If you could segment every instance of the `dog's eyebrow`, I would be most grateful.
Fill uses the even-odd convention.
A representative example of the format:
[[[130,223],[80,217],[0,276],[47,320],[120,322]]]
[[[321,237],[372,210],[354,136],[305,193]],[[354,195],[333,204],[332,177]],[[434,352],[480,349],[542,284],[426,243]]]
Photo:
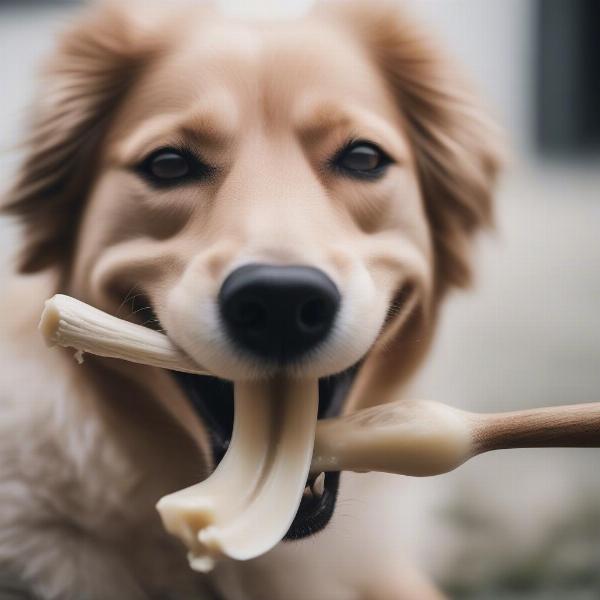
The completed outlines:
[[[177,126],[182,134],[187,137],[194,138],[205,143],[220,147],[226,145],[232,141],[235,130],[231,127],[232,119],[221,110],[206,110],[200,109],[195,111],[191,111],[183,117]]]
[[[297,130],[302,138],[308,143],[316,143],[331,132],[331,130],[342,128],[352,128],[353,121],[349,114],[340,110],[340,108],[329,103],[325,103],[312,108],[299,115],[298,119]]]
[[[233,120],[219,110],[208,110],[204,108],[197,108],[182,113],[157,115],[142,122],[116,147],[115,158],[121,162],[126,163],[138,160],[150,150],[161,145],[176,145],[185,143],[195,147],[212,150],[216,152],[222,149],[232,142],[234,135],[234,131],[231,125]]]
[[[317,145],[328,137],[344,131],[349,135],[370,138],[382,144],[394,157],[396,161],[402,162],[410,156],[410,150],[407,141],[398,130],[398,125],[387,120],[373,112],[364,108],[352,105],[342,106],[338,102],[327,101],[318,104],[314,104],[297,115],[296,124],[296,130],[301,140],[307,145]]]

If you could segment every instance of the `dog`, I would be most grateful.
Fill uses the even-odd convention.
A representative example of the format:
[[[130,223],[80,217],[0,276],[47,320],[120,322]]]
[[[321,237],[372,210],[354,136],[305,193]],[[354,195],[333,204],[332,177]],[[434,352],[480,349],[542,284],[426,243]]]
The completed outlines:
[[[264,557],[248,563],[222,565],[209,577],[190,571],[183,546],[164,532],[154,506],[159,498],[208,476],[226,451],[232,423],[232,380],[287,372],[320,378],[319,416],[330,416],[401,398],[401,390],[427,354],[441,302],[452,288],[469,285],[473,234],[492,223],[492,196],[503,156],[495,128],[443,50],[396,3],[334,0],[315,5],[306,16],[279,22],[229,20],[205,4],[102,4],[92,8],[63,35],[45,70],[22,165],[2,207],[23,226],[22,246],[2,301],[2,363],[0,393],[0,573],[19,598],[95,600],[157,598],[296,599],[421,599],[442,597],[425,576],[382,543],[366,551],[354,522],[337,541],[327,526],[335,510],[339,476],[328,474],[321,498],[299,511],[285,542]],[[68,351],[47,350],[35,328],[45,299],[56,292],[67,293],[112,314],[162,331],[215,377],[184,375],[90,356],[79,366]],[[366,528],[385,536],[385,523],[365,513]]]

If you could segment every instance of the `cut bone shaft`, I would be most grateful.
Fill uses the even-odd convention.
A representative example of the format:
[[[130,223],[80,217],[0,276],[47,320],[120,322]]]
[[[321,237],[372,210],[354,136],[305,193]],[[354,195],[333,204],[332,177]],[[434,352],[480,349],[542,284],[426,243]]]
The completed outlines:
[[[193,361],[190,357],[176,347],[167,336],[151,329],[120,319],[69,296],[57,294],[45,302],[39,328],[49,346],[58,345],[75,349],[81,352],[157,367],[198,374],[207,374],[206,370]]]

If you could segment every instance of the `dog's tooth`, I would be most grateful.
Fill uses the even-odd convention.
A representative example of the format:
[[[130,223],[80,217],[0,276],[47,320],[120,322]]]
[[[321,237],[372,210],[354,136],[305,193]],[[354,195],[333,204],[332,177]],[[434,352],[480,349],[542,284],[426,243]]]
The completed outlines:
[[[310,488],[312,487],[306,486],[303,493],[303,499],[308,500],[312,500],[313,496],[313,490]]]
[[[317,476],[312,485],[312,492],[315,496],[320,497],[324,494],[325,478],[325,473],[323,472]]]

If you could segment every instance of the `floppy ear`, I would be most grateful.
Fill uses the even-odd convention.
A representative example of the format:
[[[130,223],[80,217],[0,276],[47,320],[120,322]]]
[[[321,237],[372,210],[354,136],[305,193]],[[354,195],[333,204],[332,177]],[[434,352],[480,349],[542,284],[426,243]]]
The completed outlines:
[[[41,90],[34,108],[30,132],[25,145],[25,157],[15,184],[3,204],[3,211],[19,218],[24,226],[24,245],[18,266],[22,273],[30,273],[67,261],[73,241],[78,218],[95,174],[94,160],[102,141],[112,114],[155,49],[140,25],[131,23],[115,4],[98,7],[61,38],[59,45],[43,73]]]
[[[395,100],[413,149],[420,186],[430,226],[434,253],[434,288],[401,328],[392,321],[388,327],[393,333],[393,340],[386,334],[384,345],[376,345],[363,367],[355,393],[354,404],[362,406],[391,398],[419,364],[429,346],[439,302],[449,288],[469,285],[471,278],[471,243],[474,233],[482,227],[492,225],[492,198],[495,180],[502,162],[503,152],[499,132],[481,109],[456,67],[447,58],[446,53],[432,42],[429,35],[400,9],[397,2],[345,2],[331,3],[330,8],[362,42],[381,71]]]

